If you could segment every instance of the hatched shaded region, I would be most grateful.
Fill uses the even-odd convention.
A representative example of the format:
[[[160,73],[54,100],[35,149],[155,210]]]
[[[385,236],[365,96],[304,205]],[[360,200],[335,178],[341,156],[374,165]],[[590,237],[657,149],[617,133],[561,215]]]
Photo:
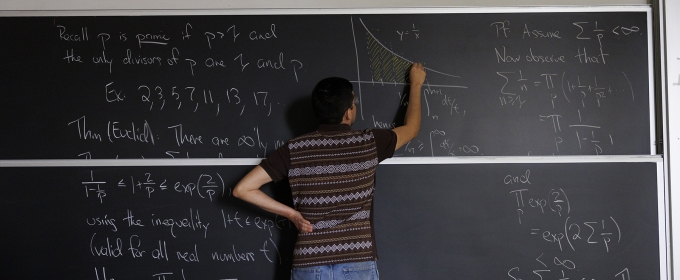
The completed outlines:
[[[412,63],[409,61],[395,54],[376,40],[370,32],[366,32],[367,44],[370,62],[370,66],[372,75],[372,80],[376,82],[403,83],[407,83],[407,76]]]

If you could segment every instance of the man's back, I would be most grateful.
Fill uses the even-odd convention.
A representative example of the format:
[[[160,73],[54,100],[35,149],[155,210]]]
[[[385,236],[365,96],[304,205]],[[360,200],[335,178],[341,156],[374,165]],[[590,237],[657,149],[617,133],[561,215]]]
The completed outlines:
[[[326,135],[315,132],[289,141],[290,157],[290,167],[288,175],[295,208],[313,225],[314,231],[310,233],[299,233],[294,252],[293,267],[313,266],[338,263],[366,261],[375,259],[374,241],[371,223],[371,215],[376,167],[379,163],[373,133],[357,131],[342,131],[342,132]]]
[[[315,115],[322,124],[316,132],[296,138],[277,150],[245,176],[235,187],[232,194],[265,210],[285,217],[292,221],[300,231],[294,252],[293,279],[305,279],[332,278],[333,271],[353,277],[377,279],[375,240],[371,223],[375,168],[379,162],[392,155],[394,151],[416,137],[420,128],[421,112],[420,94],[425,77],[424,65],[415,62],[409,72],[410,83],[409,102],[403,125],[390,130],[350,131],[356,117],[356,101],[350,80],[334,77],[325,79],[318,83],[312,94],[312,102]],[[262,185],[272,181],[278,181],[289,176],[294,199],[295,209],[273,199],[259,189]]]

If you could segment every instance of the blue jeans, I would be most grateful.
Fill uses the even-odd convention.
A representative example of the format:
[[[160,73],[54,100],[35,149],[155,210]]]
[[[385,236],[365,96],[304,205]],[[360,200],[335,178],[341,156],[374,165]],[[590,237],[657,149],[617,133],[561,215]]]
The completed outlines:
[[[378,273],[376,263],[375,261],[367,261],[365,262],[360,262],[346,263],[331,265],[319,266],[300,268],[294,268],[292,271],[291,280],[378,280]]]

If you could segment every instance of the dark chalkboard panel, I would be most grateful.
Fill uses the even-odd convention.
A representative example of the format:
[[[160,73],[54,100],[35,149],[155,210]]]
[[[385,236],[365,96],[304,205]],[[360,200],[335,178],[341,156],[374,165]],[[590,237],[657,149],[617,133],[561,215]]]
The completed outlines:
[[[546,279],[665,279],[665,227],[657,221],[665,216],[656,162],[608,163],[524,163],[449,165],[380,165],[376,191],[375,214],[380,275],[385,279],[538,279],[539,275]],[[79,279],[288,279],[295,231],[287,221],[262,212],[230,196],[230,188],[251,166],[187,166],[139,167],[29,167],[0,169],[0,210],[2,242],[2,279],[54,278]],[[285,202],[288,185],[265,186],[266,191]]]
[[[296,234],[295,227],[286,220],[266,213],[230,196],[230,189],[252,166],[226,167],[163,167],[5,168],[0,171],[3,181],[0,185],[2,217],[7,223],[2,228],[3,269],[0,273],[2,279],[23,279],[45,277],[66,279],[289,279],[293,244]],[[286,196],[287,186],[267,187],[269,193],[284,201],[291,201],[290,192]]]
[[[439,156],[482,155],[487,156],[652,154],[650,108],[649,11],[594,12],[565,8],[563,12],[491,13],[469,13],[403,14],[238,15],[51,17],[1,17],[0,65],[2,99],[0,104],[2,159],[142,158],[262,158],[291,137],[315,128],[307,96],[317,81],[328,76],[341,76],[352,80],[361,103],[356,128],[389,128],[401,122],[408,64],[412,61],[423,61],[428,69],[423,108],[424,123],[419,137],[397,152],[399,156]]]
[[[386,174],[379,177],[376,199],[376,224],[380,257],[381,275],[388,279],[542,279],[597,279],[667,279],[666,272],[665,242],[660,245],[660,238],[666,235],[658,220],[666,214],[659,212],[664,202],[657,199],[662,183],[657,181],[657,165],[653,163],[557,163],[544,164],[416,165],[379,166],[379,170]]]

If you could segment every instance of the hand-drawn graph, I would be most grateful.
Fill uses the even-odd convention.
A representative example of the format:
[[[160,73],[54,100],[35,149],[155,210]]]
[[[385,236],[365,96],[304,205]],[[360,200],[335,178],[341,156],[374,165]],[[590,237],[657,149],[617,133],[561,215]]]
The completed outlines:
[[[352,81],[358,101],[357,126],[388,129],[399,126],[408,105],[409,83],[408,79],[409,67],[416,61],[424,64],[427,75],[422,91],[422,114],[421,133],[400,151],[400,155],[417,156],[503,155],[609,154],[617,152],[628,134],[623,127],[622,111],[638,112],[638,107],[646,108],[646,100],[640,100],[639,95],[646,96],[645,87],[648,83],[644,75],[634,75],[629,61],[621,58],[630,57],[626,48],[614,47],[620,43],[640,45],[643,50],[645,41],[642,37],[611,38],[617,34],[607,35],[604,48],[609,56],[606,64],[583,60],[583,48],[603,47],[597,41],[587,42],[574,36],[539,41],[520,33],[507,37],[499,37],[489,24],[499,20],[494,14],[481,19],[461,15],[455,23],[438,15],[430,15],[426,19],[403,15],[388,17],[376,15],[350,15],[356,62],[356,78]],[[498,49],[508,50],[512,55],[513,61],[499,60]],[[546,20],[553,15],[533,15],[529,20],[534,23]],[[564,57],[564,61],[547,63],[536,57]],[[554,25],[565,32],[575,27],[568,22]],[[637,142],[630,147],[646,146],[642,135]],[[644,111],[641,117],[630,117],[629,122],[645,119]],[[642,58],[638,69],[646,69]],[[488,28],[472,29],[468,26],[479,26]],[[645,122],[638,127],[648,127]],[[403,36],[406,30],[411,36]],[[592,45],[578,46],[585,43]]]
[[[357,62],[357,80],[351,82],[357,84],[357,92],[361,106],[362,84],[380,85],[409,86],[408,76],[409,70],[414,61],[398,54],[393,50],[386,46],[370,31],[361,18],[358,18],[358,23],[354,22],[353,16],[351,22]],[[461,77],[459,76],[436,70],[426,66],[425,68],[429,75],[439,75],[453,79]],[[467,88],[467,86],[458,85],[451,81],[451,84],[430,84],[426,78],[425,86],[430,87]],[[360,63],[369,63],[371,72],[367,74],[363,73],[363,79],[360,69]],[[359,54],[360,51],[366,55],[368,61],[362,61]],[[362,39],[361,35],[365,35],[365,40],[361,46],[356,38]],[[364,120],[363,111],[363,105],[360,109],[361,120]],[[426,65],[428,61],[421,61]],[[370,80],[365,77],[370,75]]]

